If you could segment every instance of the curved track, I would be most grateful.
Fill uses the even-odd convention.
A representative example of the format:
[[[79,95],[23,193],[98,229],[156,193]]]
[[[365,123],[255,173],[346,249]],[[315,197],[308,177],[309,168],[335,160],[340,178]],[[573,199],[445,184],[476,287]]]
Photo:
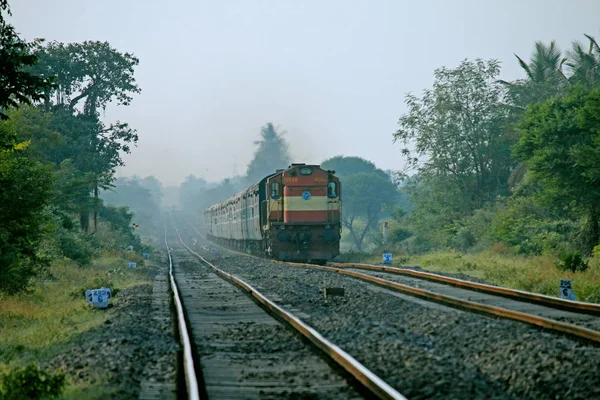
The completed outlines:
[[[404,397],[341,349],[328,341],[316,331],[265,297],[244,281],[215,267],[186,245],[175,228],[172,236],[173,249],[169,249],[175,260],[174,278],[181,293],[195,351],[202,374],[200,381],[204,383],[204,395],[210,398],[347,398],[375,397],[389,399],[404,399]],[[292,327],[313,345],[306,346],[307,342],[283,325],[282,321]]]

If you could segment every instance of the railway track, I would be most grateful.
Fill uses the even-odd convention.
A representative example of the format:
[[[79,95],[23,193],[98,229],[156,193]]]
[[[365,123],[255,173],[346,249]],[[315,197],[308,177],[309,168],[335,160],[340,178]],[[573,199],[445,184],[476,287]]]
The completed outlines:
[[[399,268],[353,263],[328,263],[327,267],[310,264],[280,262],[284,264],[304,268],[318,269],[348,276],[378,285],[394,291],[468,311],[495,317],[504,318],[526,323],[559,333],[588,340],[600,344],[600,305],[596,304],[564,300],[548,296],[457,279],[435,274]],[[196,233],[201,234],[194,226]]]
[[[431,276],[426,278],[410,273],[404,275],[404,270],[387,268],[382,271],[382,267],[363,265],[358,269],[356,264],[350,265],[335,263],[335,266],[318,266],[310,264],[294,263],[285,263],[297,267],[319,269],[355,278],[405,294],[471,312],[483,314],[489,316],[509,319],[544,328],[551,331],[591,341],[600,344],[600,319],[595,314],[595,305],[586,306],[581,308],[568,304],[561,304],[557,306],[555,301],[547,301],[542,296],[531,293],[523,292],[510,296],[511,289],[501,288],[505,293],[501,296],[491,291],[476,290],[465,285],[463,286],[451,285],[447,279],[437,279]],[[522,298],[524,293],[528,294],[527,301]],[[538,298],[535,303],[528,299]]]
[[[185,244],[175,227],[166,235],[172,240],[165,241],[172,264],[173,283],[181,297],[181,308],[186,311],[183,320],[187,321],[186,329],[189,333],[191,353],[195,355],[195,362],[187,361],[186,371],[193,371],[199,376],[197,392],[201,398],[219,399],[246,398],[314,398],[347,399],[367,397],[404,400],[403,396],[350,356],[293,315],[278,306],[244,281],[223,271],[211,264]],[[187,379],[188,393],[193,394],[193,377]]]
[[[597,361],[600,349],[597,342],[588,338],[582,340],[574,333],[557,331],[551,327],[543,330],[531,323],[513,323],[514,318],[503,315],[498,318],[481,318],[471,309],[425,298],[350,275],[361,272],[370,279],[382,279],[398,285],[394,280],[402,277],[379,271],[359,270],[350,264],[340,268],[300,264],[291,265],[224,249],[203,241],[201,232],[190,224],[185,236],[206,259],[258,286],[285,307],[303,312],[310,323],[403,393],[409,398],[483,398],[497,399],[562,397],[567,392],[574,398],[593,398],[600,393],[600,388],[595,385],[600,368]],[[322,287],[345,287],[346,295],[340,298],[323,299]],[[577,312],[579,319],[593,322],[595,316]],[[414,279],[418,290],[425,290],[422,285],[433,283]],[[550,310],[554,322],[561,317],[555,307]],[[520,302],[522,313],[535,304]],[[470,303],[483,293],[470,291]],[[492,296],[492,301],[503,302],[506,298]]]

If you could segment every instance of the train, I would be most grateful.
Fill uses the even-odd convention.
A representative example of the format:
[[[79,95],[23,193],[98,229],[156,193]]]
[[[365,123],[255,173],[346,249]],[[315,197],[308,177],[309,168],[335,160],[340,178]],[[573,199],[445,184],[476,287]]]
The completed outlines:
[[[304,163],[293,163],[287,168],[277,170],[246,189],[224,201],[213,205],[204,211],[204,220],[208,239],[219,245],[248,253],[285,261],[316,263],[323,263],[336,257],[340,252],[341,224],[341,187],[339,178],[335,176],[335,171],[322,169],[319,165],[308,165]]]

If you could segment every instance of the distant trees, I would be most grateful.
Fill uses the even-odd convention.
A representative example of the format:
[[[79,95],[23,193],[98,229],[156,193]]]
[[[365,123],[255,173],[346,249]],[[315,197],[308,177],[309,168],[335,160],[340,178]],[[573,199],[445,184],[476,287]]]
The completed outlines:
[[[276,130],[272,123],[267,123],[261,130],[260,135],[260,139],[254,142],[257,147],[252,160],[249,164],[246,175],[246,181],[248,185],[256,183],[266,176],[273,173],[278,169],[285,168],[290,164],[291,160],[288,149],[288,145],[283,137],[283,133]]]
[[[342,190],[342,224],[350,233],[358,251],[362,251],[365,238],[370,231],[376,228],[384,205],[391,205],[397,202],[398,198],[397,188],[386,173],[378,168],[371,162],[359,157],[350,157],[336,156],[321,163],[322,168],[336,171],[336,176],[340,177]]]

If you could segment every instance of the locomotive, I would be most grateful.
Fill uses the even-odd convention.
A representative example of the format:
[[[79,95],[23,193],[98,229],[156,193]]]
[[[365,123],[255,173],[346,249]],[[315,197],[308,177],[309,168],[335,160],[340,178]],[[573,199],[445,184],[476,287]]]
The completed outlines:
[[[253,254],[263,254],[269,257],[284,261],[290,261],[324,263],[338,255],[341,233],[341,190],[339,178],[334,175],[336,171],[324,170],[318,165],[307,165],[303,163],[293,163],[286,169],[280,169],[245,190],[222,202],[214,205],[205,210],[204,216],[208,239],[220,245]]]

